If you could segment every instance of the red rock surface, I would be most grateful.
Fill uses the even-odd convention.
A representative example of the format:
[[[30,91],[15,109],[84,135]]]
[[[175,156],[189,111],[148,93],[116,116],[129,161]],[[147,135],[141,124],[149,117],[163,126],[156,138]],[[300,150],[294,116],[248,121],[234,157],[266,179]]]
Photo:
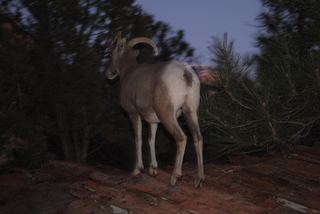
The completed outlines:
[[[16,213],[31,214],[44,213],[49,214],[58,213],[78,214],[131,213],[178,213],[182,214],[209,213],[235,213],[239,214],[252,213],[272,214],[277,213],[320,213],[320,147],[309,147],[299,146],[295,152],[289,157],[283,157],[278,153],[268,154],[262,157],[243,156],[229,157],[230,164],[219,165],[209,164],[205,166],[206,179],[202,189],[196,189],[192,186],[196,171],[195,165],[191,163],[183,165],[183,177],[179,186],[169,188],[168,184],[172,171],[172,167],[165,170],[159,170],[158,177],[150,177],[145,173],[139,178],[133,179],[129,173],[103,165],[95,167],[76,163],[52,161],[43,164],[42,168],[37,170],[30,170],[16,169],[14,174],[0,175],[0,214],[7,214]]]

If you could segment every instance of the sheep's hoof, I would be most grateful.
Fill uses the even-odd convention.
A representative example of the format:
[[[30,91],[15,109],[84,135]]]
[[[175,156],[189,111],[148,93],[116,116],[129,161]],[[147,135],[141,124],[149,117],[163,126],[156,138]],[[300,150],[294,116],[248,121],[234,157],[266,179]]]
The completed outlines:
[[[176,177],[172,176],[170,181],[169,186],[174,187],[174,186],[178,186],[179,185],[178,181],[182,178],[182,176],[178,176]]]
[[[139,178],[143,175],[140,173],[138,174],[133,174],[132,178],[134,179]]]
[[[194,182],[194,187],[197,188],[202,188],[202,182],[203,184],[205,179],[203,178],[197,177],[195,181]]]
[[[157,175],[157,168],[154,168],[150,167],[149,170],[149,176],[156,177]]]
[[[132,175],[133,173],[133,177],[137,178],[141,177],[141,176],[143,169],[144,168],[140,169],[141,167],[137,168],[133,171]]]

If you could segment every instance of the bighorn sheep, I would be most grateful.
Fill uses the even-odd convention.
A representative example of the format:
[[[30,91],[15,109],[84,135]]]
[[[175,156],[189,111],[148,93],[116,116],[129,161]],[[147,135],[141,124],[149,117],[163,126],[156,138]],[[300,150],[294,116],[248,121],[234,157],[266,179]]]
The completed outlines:
[[[149,176],[157,176],[157,170],[158,166],[155,151],[155,141],[157,126],[161,122],[168,131],[175,139],[177,146],[176,158],[173,173],[170,182],[170,186],[175,186],[182,175],[181,169],[187,138],[177,121],[178,117],[183,114],[193,138],[197,156],[198,172],[194,185],[197,188],[202,187],[205,178],[203,167],[203,158],[202,154],[203,144],[203,139],[201,135],[198,120],[198,110],[200,94],[200,83],[197,76],[190,66],[186,66],[183,62],[177,61],[171,61],[153,64],[138,64],[136,58],[139,52],[138,50],[134,50],[133,46],[139,43],[145,43],[151,46],[157,55],[158,51],[156,46],[153,41],[147,38],[143,37],[134,38],[127,43],[126,38],[122,38],[119,32],[112,42],[111,46],[116,42],[115,48],[113,49],[110,67],[107,70],[106,75],[108,79],[113,79],[119,75],[121,88],[120,95],[120,102],[122,107],[128,114],[134,129],[136,150],[136,164],[133,173],[134,176],[140,176],[143,169],[142,152],[142,124],[141,119],[146,120],[149,125],[149,136],[148,140],[150,147],[151,161],[149,171]]]

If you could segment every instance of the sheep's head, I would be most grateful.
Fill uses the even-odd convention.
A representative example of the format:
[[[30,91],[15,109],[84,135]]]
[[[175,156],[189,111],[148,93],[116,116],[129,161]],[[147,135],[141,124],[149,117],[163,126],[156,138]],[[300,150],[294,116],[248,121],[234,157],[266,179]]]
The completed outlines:
[[[151,46],[153,49],[156,55],[158,54],[158,50],[154,42],[151,40],[145,37],[138,37],[131,40],[127,43],[127,42],[126,38],[121,38],[121,32],[119,32],[113,40],[110,45],[111,46],[116,43],[116,45],[112,52],[111,57],[111,62],[110,66],[107,70],[106,75],[108,79],[113,79],[118,76],[120,75],[120,70],[123,69],[128,68],[136,64],[137,64],[136,56],[137,57],[139,53],[139,51],[138,50],[134,50],[133,47],[138,44],[141,43],[145,43]]]

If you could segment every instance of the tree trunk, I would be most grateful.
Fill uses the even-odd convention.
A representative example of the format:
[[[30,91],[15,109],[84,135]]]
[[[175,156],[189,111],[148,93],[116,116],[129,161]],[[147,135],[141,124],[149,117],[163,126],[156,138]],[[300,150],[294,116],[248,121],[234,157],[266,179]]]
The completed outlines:
[[[58,128],[58,136],[60,137],[61,143],[61,147],[63,151],[64,159],[65,160],[70,161],[74,161],[75,156],[74,155],[74,151],[71,142],[69,131],[69,127],[67,121],[67,114],[64,106],[62,105],[64,104],[56,104],[56,113]]]
[[[84,123],[83,128],[83,132],[81,146],[81,151],[80,162],[85,163],[87,162],[88,149],[89,145],[89,135],[91,127],[92,126],[88,124],[88,122],[85,109],[83,107],[82,110],[82,114]]]
[[[81,155],[80,160],[81,163],[86,163],[87,161],[88,150],[89,144],[89,138],[90,126],[87,125],[84,130],[82,141]]]

